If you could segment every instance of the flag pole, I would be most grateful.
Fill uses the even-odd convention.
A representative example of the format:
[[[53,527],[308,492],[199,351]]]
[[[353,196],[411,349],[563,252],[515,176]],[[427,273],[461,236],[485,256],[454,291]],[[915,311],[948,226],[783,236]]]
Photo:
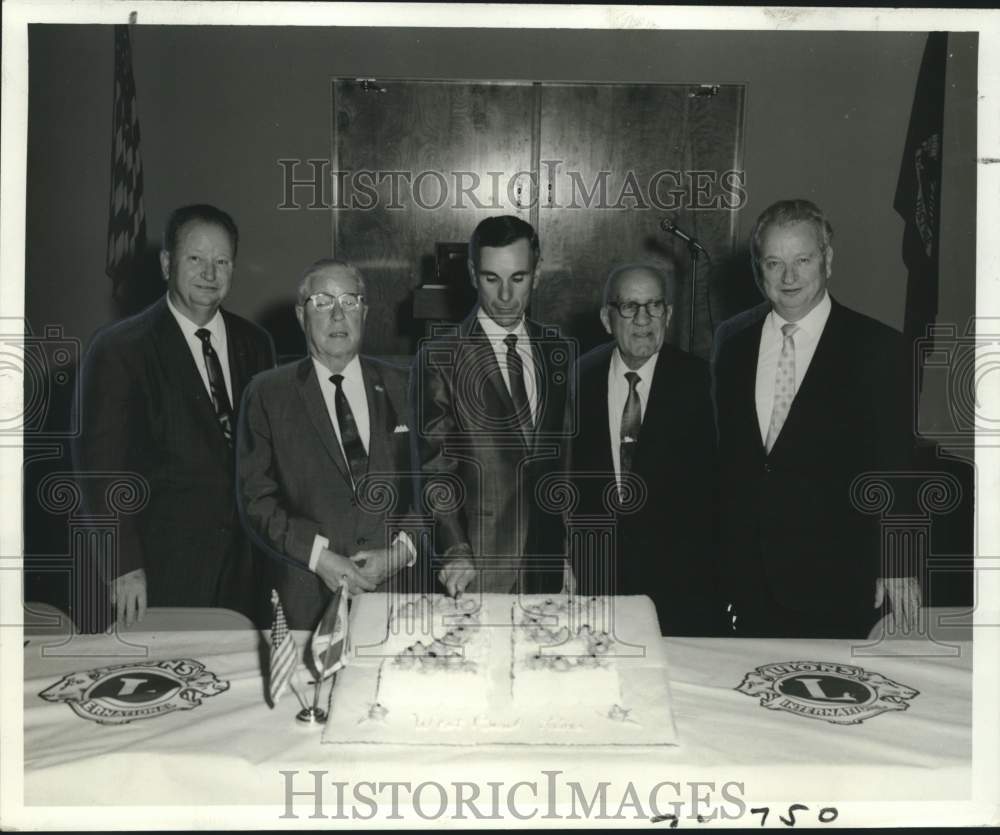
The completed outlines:
[[[344,664],[343,654],[346,647],[347,613],[347,601],[348,593],[346,580],[342,580],[339,588],[334,594],[320,620],[312,637],[311,652],[316,670],[316,688],[313,692],[313,702],[311,707],[305,707],[296,714],[295,719],[305,725],[321,724],[326,721],[327,714],[319,705],[319,696],[323,689],[323,682],[327,675],[327,670],[331,672],[331,688],[336,680],[337,671]],[[341,644],[341,650],[336,659],[331,659],[331,650],[336,642]],[[320,637],[325,642],[317,647],[317,641]]]
[[[316,724],[323,723],[327,720],[327,715],[325,711],[318,707],[319,699],[323,683],[323,677],[321,670],[315,683],[313,703],[311,707],[304,707],[296,716],[297,721],[306,724]],[[335,682],[336,672],[331,677],[331,682]]]

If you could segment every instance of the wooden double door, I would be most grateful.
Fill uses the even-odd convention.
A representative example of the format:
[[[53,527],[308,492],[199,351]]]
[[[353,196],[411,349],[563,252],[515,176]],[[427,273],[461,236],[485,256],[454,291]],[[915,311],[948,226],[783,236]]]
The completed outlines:
[[[669,339],[706,357],[720,313],[715,267],[733,254],[738,210],[745,200],[742,150],[744,85],[592,84],[336,79],[333,84],[332,213],[334,253],[364,270],[373,312],[368,319],[365,351],[382,354],[411,354],[424,325],[414,318],[413,299],[418,288],[440,283],[436,245],[465,242],[478,221],[493,214],[514,214],[532,223],[540,234],[543,261],[530,315],[540,321],[558,325],[585,350],[606,338],[597,316],[604,281],[611,267],[624,262],[654,262],[677,273],[679,296]],[[712,261],[701,258],[694,301],[694,329],[690,323],[693,264],[686,244],[660,229],[661,219],[670,218],[708,250]]]

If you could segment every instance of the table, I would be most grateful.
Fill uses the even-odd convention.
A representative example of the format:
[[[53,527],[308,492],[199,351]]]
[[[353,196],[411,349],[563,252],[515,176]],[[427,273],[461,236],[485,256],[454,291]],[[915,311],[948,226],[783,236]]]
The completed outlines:
[[[692,791],[708,797],[708,808],[735,811],[732,796],[812,805],[875,801],[960,801],[969,797],[971,750],[972,644],[958,641],[950,655],[926,654],[927,646],[911,640],[884,642],[873,657],[856,657],[847,641],[666,638],[674,712],[681,746],[650,748],[489,747],[477,748],[320,745],[320,728],[297,725],[293,718],[300,705],[288,693],[274,710],[267,706],[262,671],[267,649],[261,634],[245,628],[207,631],[133,631],[122,637],[75,636],[72,657],[53,655],[58,638],[32,636],[24,649],[24,801],[26,805],[181,805],[285,808],[286,788],[307,792],[316,786],[309,770],[322,771],[322,806],[328,815],[338,808],[335,781],[345,781],[348,801],[361,781],[437,783],[451,790],[456,781],[502,785],[501,795],[520,781],[534,783],[513,796],[519,809],[578,800],[570,784],[576,782],[588,798],[606,782],[609,807],[617,808],[632,785],[648,820],[651,793],[657,785],[657,813],[677,801],[686,815],[696,805]],[[145,653],[145,660],[195,659],[229,687],[195,707],[125,724],[102,725],[77,715],[66,703],[47,701],[38,695],[72,673],[134,661],[124,653]],[[746,675],[765,664],[813,661],[858,666],[917,691],[905,710],[888,711],[856,725],[839,725],[761,706],[759,697],[736,691]],[[299,797],[293,809],[303,819],[312,812],[315,798]],[[437,791],[427,790],[420,807],[438,808]],[[714,784],[711,790],[691,788],[692,781]]]

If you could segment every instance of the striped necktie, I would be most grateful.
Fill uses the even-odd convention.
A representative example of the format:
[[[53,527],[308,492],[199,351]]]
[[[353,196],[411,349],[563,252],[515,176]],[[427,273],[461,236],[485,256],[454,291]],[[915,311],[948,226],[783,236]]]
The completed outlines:
[[[217,418],[227,443],[232,446],[232,435],[233,413],[225,382],[222,367],[217,353],[211,344],[211,332],[205,328],[197,329],[196,334],[202,342],[203,355],[208,375],[211,395]]]
[[[782,325],[783,341],[776,372],[774,399],[770,422],[765,442],[766,452],[770,453],[780,433],[788,414],[796,392],[795,352],[794,335],[800,327],[792,322]]]
[[[368,466],[368,455],[362,442],[352,410],[342,387],[344,377],[340,374],[334,374],[329,379],[335,386],[335,407],[337,419],[339,425],[341,445],[343,449],[353,481],[355,486],[367,472]]]

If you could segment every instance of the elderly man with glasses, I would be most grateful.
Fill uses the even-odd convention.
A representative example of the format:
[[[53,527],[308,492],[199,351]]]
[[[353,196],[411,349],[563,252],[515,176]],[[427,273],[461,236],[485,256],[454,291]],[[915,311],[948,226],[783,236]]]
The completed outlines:
[[[314,629],[332,593],[345,579],[352,594],[415,584],[414,571],[398,572],[416,563],[415,536],[406,530],[412,505],[407,371],[359,353],[368,311],[363,276],[353,265],[325,258],[309,266],[300,279],[296,315],[305,335],[309,356],[258,376],[247,390],[238,439],[238,484],[244,524],[273,557],[273,576],[291,628]]]
[[[673,270],[645,264],[629,264],[615,268],[607,278],[600,318],[613,340],[589,352],[577,362],[573,407],[579,415],[580,429],[572,443],[570,473],[580,498],[571,516],[570,551],[577,594],[648,594],[656,604],[662,632],[669,635],[715,635],[724,629],[724,611],[717,590],[714,540],[716,497],[715,441],[707,363],[665,343],[672,318],[676,289]],[[590,525],[606,547],[589,547],[595,537],[581,536]]]

